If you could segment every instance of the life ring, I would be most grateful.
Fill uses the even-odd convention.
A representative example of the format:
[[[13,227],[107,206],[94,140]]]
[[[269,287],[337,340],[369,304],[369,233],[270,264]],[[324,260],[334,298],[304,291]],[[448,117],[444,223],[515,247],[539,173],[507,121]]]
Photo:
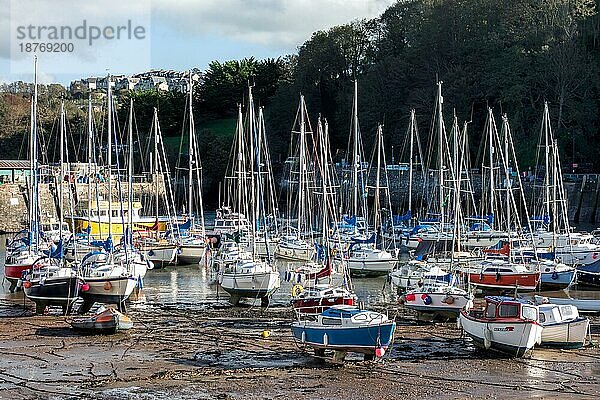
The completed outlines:
[[[302,285],[298,284],[297,284],[293,286],[291,291],[292,297],[296,297],[304,291],[304,287]]]
[[[106,282],[105,282],[103,287],[104,289],[104,290],[108,291],[112,289],[112,283],[108,281]]]

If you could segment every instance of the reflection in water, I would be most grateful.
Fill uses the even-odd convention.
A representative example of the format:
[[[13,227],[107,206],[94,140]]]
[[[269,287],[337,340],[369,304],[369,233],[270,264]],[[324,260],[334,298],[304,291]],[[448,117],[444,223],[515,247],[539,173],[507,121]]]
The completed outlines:
[[[186,308],[201,308],[217,304],[224,305],[229,297],[216,283],[216,273],[209,267],[194,265],[170,266],[163,269],[149,270],[144,280],[144,291],[147,301],[154,304],[161,304]],[[358,298],[366,305],[387,302],[396,302],[394,292],[386,282],[385,276],[377,278],[362,278],[353,280]],[[271,306],[288,306],[290,299],[290,295],[293,284],[284,280],[285,272],[288,267],[288,262],[277,263],[282,277],[280,289],[273,294]],[[249,304],[259,305],[260,301],[245,300]]]

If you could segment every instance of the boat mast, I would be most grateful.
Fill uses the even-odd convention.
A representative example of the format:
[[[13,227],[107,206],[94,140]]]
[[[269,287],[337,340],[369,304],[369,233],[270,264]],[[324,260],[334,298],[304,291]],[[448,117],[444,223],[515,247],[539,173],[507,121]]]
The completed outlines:
[[[158,222],[159,214],[159,151],[158,147],[159,143],[158,132],[158,120],[157,109],[155,106],[153,110],[154,118],[154,168],[155,190],[155,213],[156,219]],[[156,232],[157,239],[158,237],[158,229]],[[166,192],[165,197],[166,199]]]
[[[62,247],[63,244],[63,201],[63,183],[65,175],[64,166],[64,149],[65,127],[65,120],[64,99],[61,102],[60,127],[60,165],[59,188],[58,187],[59,196],[59,242]],[[60,257],[60,264],[62,268],[64,257]]]
[[[192,218],[193,208],[192,201],[193,203],[193,178],[194,150],[193,141],[194,133],[193,110],[192,104],[193,94],[193,86],[192,81],[191,72],[190,70],[189,81],[189,92],[188,90],[189,98],[188,100],[189,104],[189,138],[188,151],[189,155],[188,168],[188,215],[190,219]]]
[[[412,109],[410,115],[410,128],[409,126],[410,134],[410,145],[409,176],[409,180],[408,203],[408,210],[411,211],[412,209],[412,198],[413,176],[413,163],[414,141],[414,137],[416,134],[415,126],[416,127],[415,109]]]
[[[305,204],[304,181],[306,172],[305,161],[305,136],[306,132],[305,123],[305,106],[304,97],[301,93],[300,98],[300,117],[299,158],[299,182],[298,189],[299,193],[298,212],[298,237],[300,238],[303,231],[302,230],[304,220]]]
[[[438,147],[438,156],[439,178],[439,183],[438,181],[439,188],[440,214],[440,234],[444,231],[445,220],[444,215],[444,177],[443,168],[444,170],[443,161],[443,116],[442,107],[443,103],[442,90],[442,81],[438,81],[438,86]]]
[[[130,99],[129,121],[128,138],[129,147],[128,162],[128,228],[129,232],[125,242],[128,246],[132,246],[133,224],[132,212],[133,208],[132,206],[133,200],[133,133],[133,99]]]
[[[107,77],[108,97],[108,118],[107,116],[108,128],[107,132],[108,134],[107,149],[108,179],[109,198],[108,199],[108,221],[109,227],[108,238],[112,240],[112,130],[113,126],[112,119],[112,92],[110,82],[110,73]]]
[[[551,197],[550,192],[550,174],[549,169],[551,165],[549,160],[550,152],[549,123],[548,105],[546,101],[544,104],[544,112],[543,119],[542,128],[544,132],[545,144],[545,201],[546,215],[553,220],[555,216],[551,216],[550,211],[550,201]]]
[[[256,152],[258,148],[258,144],[255,137],[256,133],[256,123],[254,113],[254,107],[252,89],[253,85],[249,85],[248,123],[250,144],[249,142],[250,154],[250,163],[251,193],[252,219],[253,217],[252,226],[253,231],[252,238],[252,248],[253,256],[256,256],[256,236],[258,232],[257,225],[259,222],[259,211],[257,201],[258,200],[257,193],[257,187],[255,173],[255,163],[257,159]]]
[[[493,158],[494,154],[494,133],[495,123],[491,107],[488,107],[488,129],[489,151],[489,156],[490,170],[489,174],[490,200],[490,214],[493,215],[495,214],[495,208],[494,210],[495,200],[494,173],[494,162]]]
[[[90,92],[88,99],[88,149],[87,153],[88,169],[87,196],[88,194],[87,208],[88,228],[90,228],[91,220],[91,195],[92,157],[92,131],[93,127],[92,122],[92,109],[91,94]],[[91,241],[91,228],[87,236],[88,246]]]
[[[357,81],[355,78],[354,83],[353,115],[353,158],[354,156],[353,168],[353,216],[356,217],[358,216],[358,171],[360,158],[358,153],[359,149],[358,144],[358,114],[357,109],[358,105],[357,88]],[[357,226],[356,223],[354,228],[356,233]]]
[[[30,207],[32,211],[32,222],[34,235],[33,248],[34,253],[38,250],[39,238],[39,217],[38,180],[38,146],[37,142],[38,134],[37,118],[38,88],[37,74],[38,70],[38,61],[37,56],[34,56],[34,92],[32,110],[32,152],[31,165],[33,178],[32,181],[32,197]]]
[[[375,232],[378,232],[379,217],[380,205],[380,178],[381,156],[381,146],[383,138],[382,135],[382,125],[379,123],[377,133],[377,165],[376,176],[375,199],[374,222],[374,228]]]
[[[241,226],[242,200],[242,180],[244,179],[242,170],[243,166],[243,129],[242,108],[241,104],[238,104],[238,112],[237,143],[237,152],[238,150],[237,159],[237,207],[238,227]]]

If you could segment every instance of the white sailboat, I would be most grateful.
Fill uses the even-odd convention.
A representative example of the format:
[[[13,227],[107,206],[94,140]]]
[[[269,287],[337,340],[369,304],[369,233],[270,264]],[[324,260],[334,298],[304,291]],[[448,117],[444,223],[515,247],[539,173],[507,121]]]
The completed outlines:
[[[264,246],[268,256],[262,260],[257,251],[258,226],[267,226],[264,202],[264,163],[262,162],[258,127],[254,111],[254,103],[252,95],[252,87],[249,87],[248,131],[245,139],[244,132],[238,128],[238,141],[236,158],[237,162],[238,190],[238,198],[240,205],[244,204],[248,213],[256,223],[252,224],[251,238],[252,242],[252,248],[251,257],[241,253],[232,263],[222,266],[218,273],[218,281],[220,285],[230,296],[230,302],[236,306],[242,298],[261,299],[261,306],[268,306],[272,293],[280,287],[280,275],[269,253],[269,245]],[[269,240],[269,231],[265,230],[261,238],[266,245]],[[246,196],[246,202],[242,202],[242,196]]]
[[[360,235],[355,225],[355,235],[350,241],[346,256],[349,270],[353,274],[366,276],[373,275],[385,275],[389,273],[397,263],[397,258],[385,249],[381,249],[377,247],[377,232],[370,232],[367,225],[364,235]],[[358,120],[358,93],[357,82],[355,79],[354,84],[354,94],[352,128],[352,179],[353,183],[352,204],[351,213],[357,220],[361,217],[368,221],[365,193],[365,181],[362,171],[363,166],[362,145]],[[375,191],[379,193],[379,188]]]
[[[295,125],[299,125],[297,130],[292,129],[292,143],[294,143],[294,135],[298,134],[297,143],[297,149],[290,156],[290,173],[288,183],[288,202],[287,207],[290,221],[285,227],[283,236],[279,242],[275,253],[276,257],[292,261],[309,261],[313,259],[315,251],[312,223],[312,213],[313,205],[311,200],[314,183],[314,173],[308,147],[308,139],[312,134],[304,97],[301,94]]]

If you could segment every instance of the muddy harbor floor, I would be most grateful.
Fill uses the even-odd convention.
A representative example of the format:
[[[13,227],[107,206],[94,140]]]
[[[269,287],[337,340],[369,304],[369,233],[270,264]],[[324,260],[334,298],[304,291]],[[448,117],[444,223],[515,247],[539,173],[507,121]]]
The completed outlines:
[[[71,331],[68,317],[56,315],[33,316],[30,304],[26,309],[12,301],[0,299],[0,399],[59,399],[82,398],[105,399],[274,399],[278,398],[331,399],[445,398],[592,398],[600,396],[600,349],[596,347],[568,351],[552,350],[535,350],[530,358],[516,359],[496,358],[476,350],[468,340],[462,338],[454,323],[425,324],[416,322],[413,316],[399,309],[395,345],[382,361],[364,362],[352,357],[343,365],[324,363],[296,345],[288,328],[292,315],[286,307],[276,307],[267,309],[214,306],[203,311],[180,310],[158,305],[147,305],[129,310],[136,326],[131,331],[112,335],[84,335]],[[593,340],[598,341],[600,332],[600,317],[592,319]],[[272,335],[264,340],[260,335],[263,330],[269,330]]]

